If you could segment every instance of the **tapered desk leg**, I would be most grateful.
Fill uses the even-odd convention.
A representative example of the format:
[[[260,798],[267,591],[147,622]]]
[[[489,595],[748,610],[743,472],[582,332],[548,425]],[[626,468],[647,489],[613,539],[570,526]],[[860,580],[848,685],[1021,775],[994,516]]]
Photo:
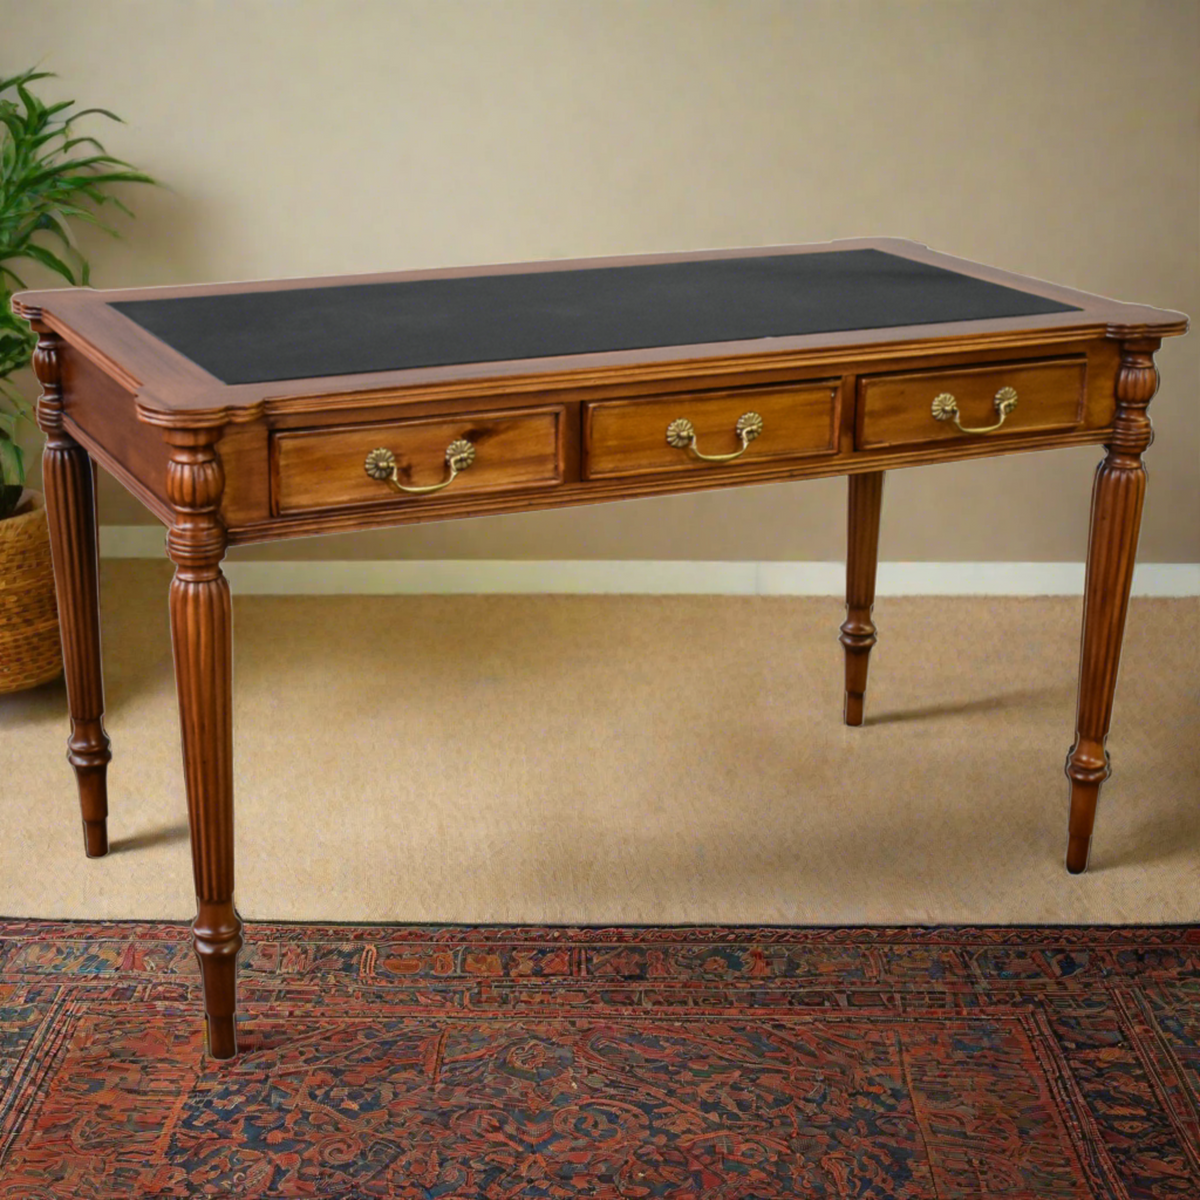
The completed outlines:
[[[172,451],[166,486],[176,516],[166,542],[176,570],[170,590],[170,611],[198,916],[193,923],[194,946],[201,967],[209,1052],[216,1059],[236,1055],[236,961],[242,943],[241,922],[233,903],[234,863],[232,743],[232,630],[230,588],[219,566],[226,547],[225,531],[217,514],[224,483],[222,465],[214,447],[221,429],[170,429],[163,431]]]
[[[878,544],[884,472],[870,472],[849,476],[847,580],[846,594],[847,618],[841,627],[840,640],[845,649],[845,682],[844,723],[853,726],[862,725],[870,649],[876,644],[876,628],[871,619],[874,600],[878,553]]]
[[[64,429],[58,339],[54,333],[42,331],[32,361],[43,390],[37,405],[38,423],[47,436],[43,459],[43,479],[55,580],[71,728],[67,758],[75,769],[81,804],[85,850],[90,858],[108,853],[106,771],[111,757],[110,744],[103,725],[103,691],[99,610],[98,558],[94,475],[89,455]]]
[[[1121,363],[1116,385],[1117,409],[1113,435],[1094,480],[1085,592],[1075,740],[1064,768],[1071,784],[1067,869],[1076,874],[1086,870],[1100,785],[1111,772],[1105,742],[1109,730],[1122,640],[1130,593],[1146,480],[1142,457],[1153,435],[1146,409],[1158,386],[1153,357],[1161,342],[1157,338],[1123,342]]]

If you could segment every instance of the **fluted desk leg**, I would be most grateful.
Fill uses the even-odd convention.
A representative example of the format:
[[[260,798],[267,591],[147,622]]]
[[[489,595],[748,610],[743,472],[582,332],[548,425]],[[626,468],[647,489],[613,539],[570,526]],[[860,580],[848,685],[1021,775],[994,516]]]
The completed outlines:
[[[209,1053],[217,1059],[236,1055],[236,962],[242,943],[241,923],[233,904],[234,864],[232,742],[232,628],[230,590],[220,567],[227,541],[218,511],[225,478],[216,448],[220,428],[164,430],[172,454],[166,483],[176,519],[168,534],[168,551],[177,568],[170,589],[170,611],[198,915],[193,924],[194,945],[202,973]]]
[[[1105,744],[1110,724],[1122,641],[1131,587],[1146,483],[1142,454],[1151,442],[1152,429],[1146,410],[1159,382],[1152,355],[1160,345],[1159,338],[1124,341],[1116,388],[1117,409],[1113,435],[1095,476],[1088,552],[1075,741],[1064,768],[1070,781],[1070,814],[1066,866],[1072,874],[1086,870],[1100,785],[1112,772]]]
[[[94,474],[88,453],[64,430],[58,336],[41,328],[32,363],[43,389],[37,405],[38,424],[47,436],[43,457],[43,479],[55,580],[71,728],[67,757],[76,772],[82,814],[85,850],[90,858],[108,853],[106,772],[112,751],[103,723],[104,705],[99,608],[98,557]]]
[[[875,594],[880,520],[884,472],[868,472],[849,476],[847,579],[846,596],[847,618],[841,627],[840,639],[845,651],[845,680],[844,723],[854,727],[862,724],[870,652],[876,641],[876,628],[871,617]]]

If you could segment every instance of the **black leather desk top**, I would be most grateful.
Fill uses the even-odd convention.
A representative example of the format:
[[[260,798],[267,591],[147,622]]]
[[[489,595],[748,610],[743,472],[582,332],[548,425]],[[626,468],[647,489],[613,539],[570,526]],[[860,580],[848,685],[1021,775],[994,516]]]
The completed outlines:
[[[1080,311],[1069,305],[873,249],[852,250],[423,280],[117,302],[112,306],[225,383],[238,384],[458,364],[733,341],[839,331]]]

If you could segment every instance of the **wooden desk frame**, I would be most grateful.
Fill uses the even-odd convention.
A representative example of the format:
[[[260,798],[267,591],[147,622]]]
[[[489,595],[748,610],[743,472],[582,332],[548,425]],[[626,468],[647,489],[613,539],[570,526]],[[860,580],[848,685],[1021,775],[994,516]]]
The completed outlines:
[[[83,288],[20,294],[13,306],[40,335],[33,363],[42,388],[36,414],[47,439],[43,461],[71,719],[68,758],[77,775],[87,855],[107,853],[106,767],[111,757],[103,716],[93,459],[112,473],[167,526],[166,549],[176,568],[169,599],[198,914],[192,930],[202,973],[209,1050],[218,1059],[236,1055],[235,982],[243,926],[233,901],[232,638],[230,591],[220,565],[227,546],[335,531],[829,475],[849,476],[846,618],[839,637],[845,649],[845,723],[861,725],[870,651],[882,486],[888,468],[1096,442],[1107,447],[1094,479],[1075,738],[1065,764],[1071,792],[1066,868],[1081,873],[1087,864],[1098,791],[1111,770],[1106,745],[1146,482],[1142,456],[1153,436],[1146,410],[1158,382],[1153,357],[1163,338],[1187,331],[1184,315],[1109,300],[955,259],[899,239],[860,239],[808,246],[536,263],[326,279],[99,292]],[[859,248],[874,248],[1075,305],[1079,312],[848,332],[227,386],[108,306],[110,301],[258,290]],[[420,418],[456,418],[548,407],[559,410],[558,478],[525,488],[406,497],[381,493],[378,500],[281,513],[277,500],[275,440],[282,431],[357,427]],[[689,397],[813,381],[832,382],[833,449],[800,455],[588,477],[587,417],[593,404],[634,398]],[[975,438],[931,422],[923,435],[862,449],[865,388],[872,379],[928,371],[932,381],[988,366],[1033,368],[1066,359],[1086,366],[1075,418],[1013,427]],[[907,427],[914,418],[902,403],[892,414]]]

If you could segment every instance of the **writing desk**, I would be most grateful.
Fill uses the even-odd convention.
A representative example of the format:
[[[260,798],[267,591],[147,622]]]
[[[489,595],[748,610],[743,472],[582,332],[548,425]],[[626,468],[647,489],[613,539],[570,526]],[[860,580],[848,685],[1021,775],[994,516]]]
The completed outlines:
[[[1075,740],[1066,761],[1070,798],[1067,870],[1085,870],[1099,787],[1111,770],[1105,749],[1145,487],[1142,454],[1152,439],[1146,409],[1158,383],[1153,357],[1163,337],[1186,332],[1184,315],[1105,299],[949,257],[902,239],[871,239],[788,247],[507,265],[336,278],[109,291],[81,289],[21,293],[13,306],[37,330],[38,421],[47,436],[44,471],[72,726],[67,757],[77,771],[87,855],[106,854],[108,739],[103,728],[93,458],[162,519],[175,572],[169,599],[198,914],[192,927],[203,980],[209,1051],[219,1059],[235,1055],[235,978],[243,926],[234,906],[230,592],[220,566],[227,546],[303,535],[828,475],[849,475],[844,722],[861,724],[870,648],[882,482],[887,468],[1090,443],[1105,444],[1092,501]]]

